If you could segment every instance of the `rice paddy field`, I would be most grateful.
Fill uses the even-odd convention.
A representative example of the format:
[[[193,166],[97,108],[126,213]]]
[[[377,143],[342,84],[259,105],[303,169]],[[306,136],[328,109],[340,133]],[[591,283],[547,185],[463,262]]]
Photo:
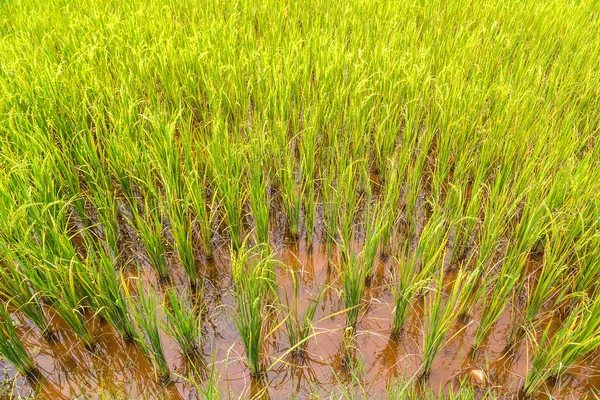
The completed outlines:
[[[599,399],[600,387],[600,3],[595,0],[420,0],[416,1],[222,0],[13,0],[0,2],[0,398],[6,399]]]

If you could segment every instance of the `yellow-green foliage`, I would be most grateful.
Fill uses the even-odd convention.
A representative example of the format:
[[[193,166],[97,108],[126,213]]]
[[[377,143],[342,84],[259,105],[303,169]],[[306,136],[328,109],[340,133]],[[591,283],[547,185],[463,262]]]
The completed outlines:
[[[431,306],[448,325],[453,303],[464,302],[460,310],[470,314],[479,300],[482,310],[473,347],[484,347],[489,332],[513,300],[529,292],[525,317],[514,319],[513,341],[534,336],[542,306],[551,298],[550,313],[561,307],[571,311],[557,333],[588,345],[563,349],[546,330],[541,340],[530,340],[536,373],[526,381],[529,395],[575,361],[575,351],[590,353],[599,343],[597,316],[589,314],[598,308],[600,188],[600,6],[596,0],[444,0],[398,1],[250,0],[216,1],[166,0],[6,0],[0,5],[0,279],[25,285],[17,289],[0,284],[0,291],[44,333],[51,332],[45,309],[52,306],[88,348],[94,349],[96,339],[88,328],[90,318],[103,317],[125,337],[134,337],[153,359],[160,376],[169,375],[159,336],[154,294],[131,302],[120,275],[123,220],[135,231],[157,275],[165,282],[173,275],[172,259],[178,258],[192,286],[204,288],[199,262],[224,244],[233,248],[234,261],[247,237],[269,249],[273,240],[270,219],[284,213],[287,232],[310,245],[318,240],[348,248],[339,265],[350,325],[361,325],[357,310],[379,254],[393,255],[394,331],[399,334],[416,300],[443,268],[454,267],[473,273],[447,306],[439,289]],[[238,326],[261,333],[265,307],[261,301],[248,322],[238,314]],[[531,283],[527,262],[532,254],[541,254],[545,263],[539,282]],[[245,343],[251,368],[258,373],[263,355],[260,343]],[[237,290],[255,285],[239,266],[235,280]],[[445,334],[428,351],[429,366]],[[251,303],[238,292],[239,309]],[[5,344],[18,348],[10,330]],[[104,248],[85,248],[95,241]],[[86,239],[75,245],[75,233]],[[101,279],[102,271],[110,272],[110,279]],[[352,251],[363,246],[361,257]]]

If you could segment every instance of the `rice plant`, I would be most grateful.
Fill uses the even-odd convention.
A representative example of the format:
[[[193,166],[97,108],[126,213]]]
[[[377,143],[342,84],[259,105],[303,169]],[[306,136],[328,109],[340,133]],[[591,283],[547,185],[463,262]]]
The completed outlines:
[[[188,204],[184,203],[185,199],[177,199],[175,204],[171,207],[170,219],[175,248],[180,262],[188,278],[192,288],[198,287],[198,275],[194,251],[193,240],[193,228],[190,210]]]
[[[367,196],[367,203],[365,213],[365,236],[361,258],[365,266],[367,279],[371,279],[374,270],[376,258],[379,252],[381,239],[386,230],[386,227],[389,223],[388,217],[390,216],[385,213],[386,209],[382,206],[377,205],[375,206],[371,203],[370,196]]]
[[[292,300],[290,305],[286,295],[286,306],[288,315],[285,321],[286,327],[286,332],[292,356],[298,359],[301,359],[306,356],[307,349],[310,339],[313,335],[314,331],[315,316],[325,288],[319,294],[316,298],[310,300],[302,317],[301,318],[298,309],[299,287],[297,271],[291,270],[290,273],[292,277],[293,287]]]
[[[532,250],[535,243],[539,238],[544,228],[543,219],[543,207],[540,207],[533,211],[531,215],[524,215],[518,226],[514,243],[510,245],[499,272],[492,282],[491,292],[486,295],[481,319],[476,333],[472,349],[477,350],[481,346],[487,334],[507,305],[511,294],[517,284],[522,277],[527,258]]]
[[[410,256],[402,255],[396,258],[396,282],[393,288],[394,300],[393,333],[400,334],[411,311],[411,304],[415,297],[425,289],[433,278],[435,273],[444,257],[446,244],[448,239],[447,232],[443,231],[444,220],[433,215],[422,233],[416,250]],[[405,253],[409,251],[404,249]]]
[[[310,129],[302,132],[299,145],[300,159],[300,173],[302,181],[302,185],[301,196],[304,208],[304,215],[306,231],[306,238],[308,245],[312,244],[315,225],[316,199],[316,175],[317,153],[317,136],[314,129]]]
[[[424,299],[425,303],[424,307],[425,313],[424,333],[423,340],[424,341],[421,368],[421,373],[423,377],[428,377],[431,372],[431,370],[435,356],[444,345],[448,333],[453,326],[458,317],[461,315],[464,304],[460,293],[463,281],[468,276],[460,269],[451,285],[450,291],[446,297],[443,292],[444,280],[444,272],[441,268],[435,281],[436,287],[432,288],[433,293],[426,294]]]
[[[243,182],[244,172],[244,167],[243,154],[239,146],[230,135],[224,132],[226,136],[224,139],[218,136],[219,129],[225,129],[225,127],[216,127],[214,136],[209,145],[209,152],[211,159],[213,183],[220,199],[220,207],[222,211],[223,217],[226,222],[233,245],[237,249],[241,247],[243,239],[243,228],[242,224],[243,208],[247,195]]]
[[[355,330],[363,301],[364,291],[368,272],[366,266],[361,262],[360,258],[355,255],[346,249],[346,253],[345,260],[341,268],[342,292],[343,301],[346,312],[346,317],[347,325]]]
[[[86,260],[87,269],[88,273],[82,277],[81,282],[83,291],[88,294],[88,299],[97,314],[106,320],[124,340],[129,341],[134,339],[136,332],[129,313],[128,304],[123,287],[123,278],[120,270],[116,270],[111,258],[100,246],[89,245],[90,251]]]
[[[531,368],[526,377],[524,385],[524,391],[529,397],[542,388],[550,378],[560,379],[561,375],[576,361],[588,354],[600,345],[600,322],[598,317],[600,310],[600,297],[588,298],[581,294],[581,298],[577,306],[562,323],[556,332],[552,335],[550,323],[543,332],[539,342],[534,342],[533,357]]]
[[[12,318],[4,306],[0,307],[0,355],[18,370],[22,375],[27,376],[31,374],[35,369],[35,365],[33,360],[27,351],[17,333]]]
[[[51,303],[54,310],[73,332],[77,338],[87,350],[92,351],[96,350],[96,341],[87,324],[89,317],[86,313],[86,298],[81,281],[85,268],[78,260],[71,260],[66,263],[54,264],[47,262],[36,277],[35,285],[45,293]]]
[[[190,201],[190,205],[194,215],[197,229],[199,233],[200,242],[202,245],[204,252],[208,257],[212,257],[213,218],[216,208],[216,197],[214,194],[210,195],[207,186],[208,179],[206,175],[202,175],[194,168],[189,176],[185,180],[187,191]]]
[[[137,232],[143,244],[151,263],[160,279],[167,279],[169,276],[169,272],[166,259],[165,247],[163,241],[163,213],[160,206],[154,202],[147,200],[144,208],[146,214],[142,216],[138,211],[134,212],[134,219]]]
[[[283,207],[288,220],[290,233],[292,237],[297,238],[299,234],[301,209],[302,201],[301,184],[299,181],[299,174],[295,166],[295,162],[294,153],[288,149],[281,149],[282,152],[283,164],[278,173],[279,177],[279,185],[282,197]]]
[[[0,268],[0,292],[4,298],[9,299],[9,303],[18,308],[30,321],[34,323],[39,330],[42,336],[49,338],[53,337],[53,329],[48,318],[42,299],[42,294],[36,291],[34,287],[22,270],[16,266],[24,262],[18,258],[14,252],[6,250],[3,264]],[[9,255],[7,259],[5,255]]]
[[[153,368],[156,379],[163,382],[168,381],[171,375],[170,369],[165,354],[161,338],[160,329],[161,324],[158,316],[159,304],[157,297],[153,292],[148,292],[144,287],[141,279],[137,279],[137,296],[132,296],[127,289],[126,294],[133,325],[135,329],[135,339],[143,353]]]
[[[187,305],[184,298],[181,298],[175,289],[171,289],[166,291],[166,302],[165,307],[166,321],[165,330],[178,344],[185,355],[190,357],[198,353],[200,348],[201,332],[201,324],[202,310],[195,309]]]
[[[251,249],[245,248],[246,244],[236,252],[232,250],[231,255],[232,272],[235,286],[235,293],[237,301],[237,309],[234,319],[245,350],[248,366],[252,375],[258,375],[263,371],[262,354],[262,347],[265,340],[266,317],[269,312],[267,308],[267,302],[273,284],[272,265],[273,261],[269,255],[264,256],[264,252],[257,253]]]
[[[264,150],[257,144],[258,150],[250,157],[249,164],[248,184],[249,188],[250,206],[255,223],[256,237],[258,243],[269,244],[269,234],[270,208],[269,197],[267,191],[267,178],[265,169]]]

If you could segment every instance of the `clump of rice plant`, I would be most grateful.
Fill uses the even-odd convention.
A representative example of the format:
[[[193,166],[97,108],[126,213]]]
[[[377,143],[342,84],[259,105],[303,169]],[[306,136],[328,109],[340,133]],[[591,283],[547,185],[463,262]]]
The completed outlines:
[[[262,346],[266,339],[265,329],[267,316],[269,312],[267,308],[267,299],[273,296],[272,290],[273,284],[273,260],[271,255],[267,255],[262,251],[258,252],[246,247],[246,243],[237,251],[231,251],[231,264],[237,302],[237,310],[234,317],[237,328],[243,343],[250,372],[254,375],[258,375],[263,371],[262,356]]]
[[[203,176],[196,168],[193,168],[189,176],[185,177],[185,183],[190,201],[190,205],[193,212],[195,224],[199,233],[200,242],[207,257],[211,257],[212,253],[212,241],[213,233],[212,229],[213,215],[216,209],[216,197],[214,194],[210,195],[207,188],[208,179],[205,171]]]
[[[443,294],[444,278],[443,267],[438,274],[434,287],[431,292],[425,295],[424,302],[424,313],[425,317],[424,328],[424,337],[423,354],[421,366],[421,371],[422,377],[429,377],[435,356],[444,345],[446,336],[462,312],[464,304],[460,290],[467,275],[464,271],[460,269],[451,285],[451,289],[447,296]]]
[[[183,379],[194,388],[203,399],[210,399],[221,400],[221,391],[219,386],[221,379],[221,375],[217,369],[216,354],[211,358],[210,369],[206,377],[202,376],[199,383],[198,375],[203,371],[199,371],[195,363],[191,363],[191,370],[187,377],[184,376]]]
[[[97,171],[93,176],[88,182],[91,192],[90,199],[93,203],[97,211],[99,220],[104,238],[112,258],[116,259],[119,255],[118,242],[119,235],[118,218],[119,213],[116,199],[117,195],[115,188],[110,180],[110,176],[106,176],[103,172]]]
[[[32,284],[22,270],[18,265],[23,265],[26,259],[20,259],[13,251],[7,251],[6,254],[10,254],[10,257],[4,259],[4,263],[0,264],[0,294],[4,297],[10,299],[10,303],[17,307],[39,330],[42,336],[50,339],[53,335],[53,329],[47,316],[42,300],[42,294],[36,291]]]
[[[544,259],[539,271],[539,274],[533,288],[527,291],[524,308],[520,319],[515,320],[507,344],[512,345],[523,338],[527,330],[534,328],[534,322],[543,306],[551,301],[553,305],[562,303],[570,288],[565,279],[570,275],[569,266],[569,261],[573,256],[573,248],[577,246],[579,241],[586,242],[589,236],[581,234],[580,230],[570,225],[566,229],[553,223],[550,234],[546,238]],[[523,285],[527,282],[523,279]]]
[[[279,182],[283,205],[288,221],[290,233],[292,237],[297,238],[299,234],[300,224],[300,218],[302,202],[301,184],[299,182],[299,174],[295,166],[294,152],[287,151],[282,154],[284,166],[279,171]]]
[[[169,380],[171,374],[167,360],[164,351],[160,335],[160,321],[158,316],[159,304],[157,297],[153,292],[147,292],[143,285],[142,280],[138,278],[137,295],[136,297],[131,296],[127,290],[127,297],[133,324],[136,330],[135,339],[143,353],[153,368],[156,378],[160,381],[164,382]]]
[[[306,240],[309,247],[312,243],[315,226],[316,200],[316,182],[315,178],[317,158],[317,137],[315,129],[308,129],[302,132],[299,145],[300,159],[300,173],[302,181],[302,200],[304,207],[304,216],[306,231]]]
[[[180,262],[188,278],[192,288],[196,288],[198,284],[198,273],[196,268],[196,264],[193,246],[193,228],[191,214],[188,205],[185,201],[187,199],[174,199],[171,203],[171,208],[170,219],[175,248]]]
[[[167,279],[169,275],[164,244],[162,235],[163,231],[163,214],[160,207],[156,202],[147,200],[145,204],[144,216],[134,210],[135,225],[139,236],[143,244],[152,265],[155,269],[159,279]]]
[[[577,306],[566,318],[555,333],[551,333],[552,327],[550,323],[543,332],[539,342],[533,341],[533,359],[531,363],[531,368],[526,377],[523,391],[529,396],[533,396],[550,378],[559,379],[564,372],[579,359],[590,353],[600,345],[600,297],[597,293],[595,297],[589,298],[580,292],[577,296],[581,297]]]
[[[135,336],[135,329],[132,323],[127,301],[122,287],[123,283],[122,277],[120,271],[116,270],[112,259],[101,246],[89,244],[90,251],[86,260],[87,272],[81,279],[81,283],[84,291],[88,294],[89,301],[98,314],[107,321],[124,340],[133,340]]]
[[[165,330],[177,343],[180,347],[184,355],[191,357],[197,354],[200,350],[201,330],[201,310],[191,307],[187,304],[183,296],[178,294],[176,290],[172,288],[166,291],[166,303],[164,307],[166,318]]]
[[[212,181],[220,199],[220,208],[223,214],[223,218],[226,222],[233,246],[237,249],[241,247],[243,239],[243,227],[242,223],[243,215],[243,209],[247,195],[244,184],[244,155],[240,143],[236,143],[231,134],[227,130],[227,126],[216,125],[214,132],[214,136],[210,141],[208,150],[211,158],[212,172],[213,177]]]
[[[299,359],[305,358],[309,340],[313,336],[314,330],[314,320],[318,306],[323,294],[324,288],[316,298],[310,300],[308,305],[302,317],[300,317],[298,309],[299,288],[297,272],[291,269],[291,274],[293,282],[293,295],[291,305],[286,296],[286,303],[288,315],[285,321],[286,327],[286,331],[292,356]]]
[[[359,181],[357,178],[357,170],[361,171],[358,167],[358,162],[353,163],[348,163],[341,171],[338,180],[336,190],[336,196],[335,201],[339,204],[335,207],[339,210],[338,234],[343,247],[352,242],[354,233],[354,224],[356,215],[358,211],[359,199],[358,189]],[[342,252],[342,256],[346,256],[346,252]]]
[[[375,263],[380,246],[380,242],[388,224],[389,224],[388,217],[385,213],[385,208],[379,204],[373,205],[369,194],[367,201],[365,216],[365,236],[361,258],[365,266],[367,279],[371,279],[372,275],[374,271]]]
[[[255,226],[257,243],[265,244],[269,244],[269,229],[270,207],[267,189],[267,176],[265,172],[265,167],[264,156],[261,144],[256,144],[259,150],[254,151],[259,154],[253,154],[249,161],[249,168],[248,181],[251,212],[255,222]]]
[[[527,259],[533,246],[539,237],[544,228],[542,216],[543,208],[537,208],[536,210],[526,210],[517,228],[516,233],[515,242],[510,244],[497,276],[487,284],[493,284],[489,294],[485,297],[481,319],[473,341],[473,350],[478,350],[482,344],[489,331],[498,319],[508,303],[511,293],[521,278],[526,264]],[[527,212],[531,211],[531,215]]]
[[[18,335],[15,328],[14,323],[10,315],[4,306],[0,306],[0,355],[5,359],[18,371],[24,376],[28,376],[34,372],[35,366],[33,360],[25,348]]]
[[[445,248],[448,238],[448,234],[444,229],[444,222],[442,217],[432,216],[422,233],[415,251],[407,257],[396,258],[396,283],[393,289],[395,307],[392,331],[396,335],[400,334],[411,311],[411,304],[417,294],[422,292],[433,278],[435,273],[441,266],[445,253]],[[404,253],[410,251],[405,248]]]
[[[341,206],[340,202],[340,198],[336,193],[336,169],[337,167],[334,161],[334,158],[331,154],[327,160],[326,166],[321,168],[321,192],[320,192],[323,205],[324,221],[327,245],[328,252],[331,248],[331,244],[335,241],[338,230],[339,215]]]
[[[36,284],[43,289],[50,300],[53,308],[57,313],[69,327],[87,350],[92,351],[96,350],[96,341],[86,323],[85,308],[85,291],[81,283],[82,272],[85,268],[78,260],[72,260],[67,264],[48,264],[45,268],[43,274]]]
[[[355,330],[361,309],[367,276],[367,267],[361,263],[360,258],[353,254],[349,251],[345,249],[346,255],[341,272],[342,276],[342,296],[346,313],[346,319],[347,325]]]
[[[386,172],[383,190],[383,196],[380,201],[379,212],[379,218],[382,219],[380,230],[380,239],[382,252],[389,255],[390,239],[391,235],[398,218],[399,210],[399,200],[401,196],[401,170],[396,160],[389,160],[388,164],[388,168]]]

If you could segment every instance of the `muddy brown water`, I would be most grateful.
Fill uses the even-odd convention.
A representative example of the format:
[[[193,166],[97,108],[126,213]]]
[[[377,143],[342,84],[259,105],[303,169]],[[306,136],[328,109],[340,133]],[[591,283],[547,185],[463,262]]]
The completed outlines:
[[[96,398],[101,397],[179,399],[200,398],[196,389],[188,380],[192,375],[201,386],[213,365],[217,384],[224,397],[247,398],[260,393],[266,398],[312,398],[313,393],[328,394],[348,390],[359,397],[384,398],[388,387],[404,383],[417,373],[421,362],[423,314],[421,301],[416,300],[402,337],[392,336],[393,300],[391,289],[393,261],[392,257],[378,259],[374,275],[365,292],[365,303],[356,332],[356,362],[352,374],[344,366],[344,348],[342,344],[345,325],[344,305],[339,294],[340,286],[336,257],[329,257],[325,244],[318,240],[309,248],[304,240],[293,242],[281,236],[274,239],[278,258],[282,263],[278,271],[278,282],[282,299],[294,292],[289,268],[299,271],[300,293],[297,305],[301,316],[311,299],[317,296],[325,285],[329,285],[317,309],[315,335],[309,342],[307,358],[301,364],[287,356],[279,360],[289,347],[283,326],[265,344],[265,364],[274,366],[260,381],[252,379],[244,361],[244,352],[233,318],[235,302],[226,245],[218,248],[211,260],[198,259],[206,284],[204,298],[206,313],[203,325],[202,354],[193,364],[180,354],[175,343],[164,333],[162,339],[173,377],[172,383],[164,384],[154,380],[151,367],[136,345],[124,343],[108,326],[90,317],[90,325],[98,341],[98,351],[93,354],[84,349],[58,317],[52,319],[58,330],[57,340],[51,343],[40,337],[27,321],[21,319],[19,330],[27,347],[34,356],[43,377],[37,386],[38,398],[51,399]],[[451,339],[437,355],[427,385],[436,391],[457,388],[472,369],[481,369],[489,379],[487,386],[505,398],[518,398],[531,358],[531,350],[523,340],[511,354],[504,352],[511,325],[512,307],[507,307],[494,327],[482,350],[472,359],[470,352],[480,310],[476,309],[471,319],[458,322],[446,336]],[[562,380],[560,388],[551,386],[547,389],[558,398],[591,398],[593,390],[600,387],[600,352],[596,352],[570,369]],[[163,293],[165,286],[176,286],[183,296],[189,296],[183,271],[172,258],[172,280],[167,283],[157,283],[153,270],[141,257],[139,263],[145,285]],[[30,394],[34,385],[8,368],[7,374],[17,393]],[[144,253],[134,249],[132,253]]]

